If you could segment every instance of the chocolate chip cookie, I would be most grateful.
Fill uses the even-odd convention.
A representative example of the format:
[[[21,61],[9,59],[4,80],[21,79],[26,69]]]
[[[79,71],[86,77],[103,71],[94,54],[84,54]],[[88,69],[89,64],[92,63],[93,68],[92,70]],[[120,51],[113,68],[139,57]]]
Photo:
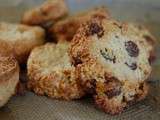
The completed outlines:
[[[74,37],[71,44],[70,53],[72,60],[73,65],[75,65],[77,69],[77,75],[79,75],[79,83],[84,86],[85,91],[94,94],[95,102],[99,108],[101,108],[106,112],[112,114],[116,114],[122,112],[124,108],[134,102],[144,99],[148,92],[148,88],[145,81],[149,76],[152,69],[150,63],[150,52],[152,45],[148,45],[146,38],[140,33],[139,33],[137,28],[132,28],[134,27],[127,24],[129,23],[121,23],[114,20],[105,19],[101,19],[95,18],[83,24],[80,28],[77,33]]]

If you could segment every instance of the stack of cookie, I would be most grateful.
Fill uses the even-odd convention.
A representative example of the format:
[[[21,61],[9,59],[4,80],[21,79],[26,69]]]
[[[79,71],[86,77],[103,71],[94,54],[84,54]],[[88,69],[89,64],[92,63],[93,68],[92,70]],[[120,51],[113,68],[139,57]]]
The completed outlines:
[[[92,95],[96,105],[107,113],[112,114],[117,114],[122,112],[125,108],[134,103],[144,99],[148,95],[149,86],[146,81],[149,77],[152,69],[151,64],[154,59],[154,47],[155,39],[145,27],[131,23],[125,23],[119,22],[110,17],[109,12],[103,7],[95,8],[91,10],[73,15],[68,17],[68,9],[64,0],[48,0],[43,4],[24,13],[21,24],[15,25],[4,23],[0,24],[0,28],[2,32],[0,30],[0,42],[4,42],[21,65],[27,61],[27,72],[29,80],[27,82],[27,88],[39,95],[45,95],[53,98],[67,100],[79,99],[89,94]],[[46,38],[49,38],[50,43],[46,43]]]

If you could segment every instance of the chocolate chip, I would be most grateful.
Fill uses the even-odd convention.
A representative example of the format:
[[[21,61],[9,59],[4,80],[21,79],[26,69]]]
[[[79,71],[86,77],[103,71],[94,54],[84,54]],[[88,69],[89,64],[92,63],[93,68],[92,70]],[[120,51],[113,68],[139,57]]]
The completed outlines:
[[[97,34],[97,35],[100,39],[104,34],[104,31],[102,26],[97,24],[98,23],[91,22],[93,23],[90,23],[89,27],[89,31],[87,32],[87,36]]]
[[[150,45],[154,45],[154,41],[149,35],[145,35],[143,36]]]
[[[119,38],[120,37],[116,35],[115,38]]]
[[[89,91],[88,89],[89,93],[93,93],[91,94],[95,93],[96,81],[95,79],[92,79],[90,83],[90,86],[91,84]]]
[[[106,81],[105,84],[105,93],[109,99],[110,99],[115,96],[117,96],[122,93],[121,92],[122,83],[119,81],[114,77],[109,77],[105,76]]]
[[[133,57],[137,57],[139,55],[139,51],[138,47],[134,42],[130,41],[126,42],[125,43],[125,47],[129,55],[129,56]]]
[[[110,77],[106,74],[104,75],[105,79],[105,83],[108,84],[109,82],[113,82],[118,81],[118,79],[112,76],[113,77]]]
[[[77,57],[72,59],[74,59],[74,61],[73,65],[76,66],[79,64],[82,64],[82,62],[80,58]]]
[[[85,86],[87,86],[85,90],[88,94],[95,94],[96,92],[95,93],[96,84],[96,80],[94,79],[90,80],[87,80],[85,84]],[[83,86],[82,85],[82,87],[83,87]]]
[[[48,14],[48,12],[43,10],[44,9],[40,9],[40,12],[42,16],[47,16]]]
[[[122,26],[119,26],[120,29],[122,29]]]
[[[105,47],[105,52],[102,50],[100,50],[100,53],[103,57],[104,58],[108,61],[108,60],[114,63],[116,63],[116,57],[112,54],[110,55]]]
[[[126,98],[123,94],[122,102],[127,102]]]
[[[136,70],[137,68],[137,64],[135,63],[128,64],[127,61],[125,64],[130,68],[132,69],[130,70]]]
[[[105,93],[109,99],[114,98],[112,97],[116,96],[120,95],[121,91],[121,88],[117,86],[117,87],[114,88],[105,92]]]
[[[140,83],[139,88],[141,90],[143,90],[144,87],[144,83]]]

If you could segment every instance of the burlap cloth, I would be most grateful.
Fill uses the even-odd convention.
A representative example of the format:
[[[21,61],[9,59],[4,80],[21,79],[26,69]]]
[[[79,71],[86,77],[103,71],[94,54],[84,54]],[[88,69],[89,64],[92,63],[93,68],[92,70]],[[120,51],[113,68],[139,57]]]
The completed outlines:
[[[149,80],[151,85],[151,90],[149,96],[143,101],[127,109],[120,115],[112,116],[108,115],[101,111],[95,108],[92,99],[88,98],[85,98],[81,100],[77,100],[68,102],[64,101],[61,101],[50,99],[44,96],[38,96],[28,91],[24,96],[17,96],[13,97],[6,106],[0,109],[0,120],[113,120],[120,120],[118,119],[125,120],[160,120],[160,80],[159,82],[160,76],[160,69],[159,40],[157,43],[157,56],[158,54],[157,60],[154,66],[153,74]],[[85,8],[85,9],[92,6],[106,4],[112,13],[113,17],[117,18],[121,20],[133,21],[137,21],[148,25],[148,27],[152,30],[154,35],[158,38],[160,38],[160,1],[158,0],[99,0],[67,0],[71,11],[76,11]],[[0,20],[7,21],[11,21],[16,22],[14,21],[20,20],[20,17],[24,10],[39,3],[44,0],[24,0],[16,6],[13,6],[9,1],[7,4],[3,4],[6,6],[1,6],[4,1],[6,0],[0,0],[0,15],[1,15]],[[23,74],[21,79],[25,79],[25,75]]]

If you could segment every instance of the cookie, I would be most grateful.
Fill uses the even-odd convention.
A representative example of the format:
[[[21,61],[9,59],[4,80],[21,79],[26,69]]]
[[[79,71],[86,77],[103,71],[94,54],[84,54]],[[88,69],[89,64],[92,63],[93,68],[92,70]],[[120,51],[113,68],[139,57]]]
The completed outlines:
[[[70,55],[72,60],[72,63],[76,66],[77,70],[77,75],[79,75],[79,82],[84,87],[85,91],[94,94],[96,104],[106,112],[112,114],[116,114],[122,112],[124,108],[128,106],[132,102],[138,101],[144,99],[148,92],[148,88],[145,84],[145,80],[148,79],[152,69],[150,63],[150,54],[149,49],[145,49],[150,47],[145,38],[140,35],[137,35],[136,31],[126,23],[121,23],[114,20],[105,19],[99,19],[95,18],[83,24],[78,31],[74,37],[71,43],[70,51]],[[141,83],[143,87],[141,91]],[[123,104],[123,99],[126,101]]]
[[[6,43],[14,54],[19,63],[21,64],[25,63],[31,50],[36,46],[42,45],[45,41],[45,32],[42,28],[38,27],[33,27],[25,25],[19,24],[15,24],[3,22],[1,22],[0,25],[0,42]],[[1,43],[0,46],[1,48]]]
[[[4,106],[8,101],[15,93],[16,87],[19,81],[19,67],[18,63],[12,54],[11,55],[9,51],[6,52],[6,48],[7,46],[2,45],[3,43],[1,44],[0,53],[0,79],[1,77],[0,82],[0,107]]]
[[[67,14],[68,10],[67,6],[64,0],[47,0],[41,5],[36,7],[25,12],[22,18],[22,23],[29,25],[42,25],[46,24],[50,22],[54,22],[56,21]]]
[[[56,44],[52,43],[48,43],[44,45],[36,48],[32,51],[28,61],[27,67],[28,71],[28,78],[29,76],[28,87],[29,89],[34,91],[36,94],[41,95],[46,95],[52,98],[54,98],[68,100],[81,98],[84,94],[84,93],[80,87],[77,83],[77,79],[75,75],[75,67],[71,65],[70,59],[67,52],[68,50],[69,44],[67,43],[62,43]]]
[[[59,21],[55,24],[49,29],[49,34],[52,38],[58,40],[56,41],[61,40],[61,41],[64,40],[71,41],[76,32],[82,23],[88,20],[93,17],[93,18],[97,17],[102,18],[110,18],[109,12],[108,12],[106,8],[102,7],[97,7],[99,8],[95,8],[78,14],[76,14],[72,16],[66,18],[60,21]]]

